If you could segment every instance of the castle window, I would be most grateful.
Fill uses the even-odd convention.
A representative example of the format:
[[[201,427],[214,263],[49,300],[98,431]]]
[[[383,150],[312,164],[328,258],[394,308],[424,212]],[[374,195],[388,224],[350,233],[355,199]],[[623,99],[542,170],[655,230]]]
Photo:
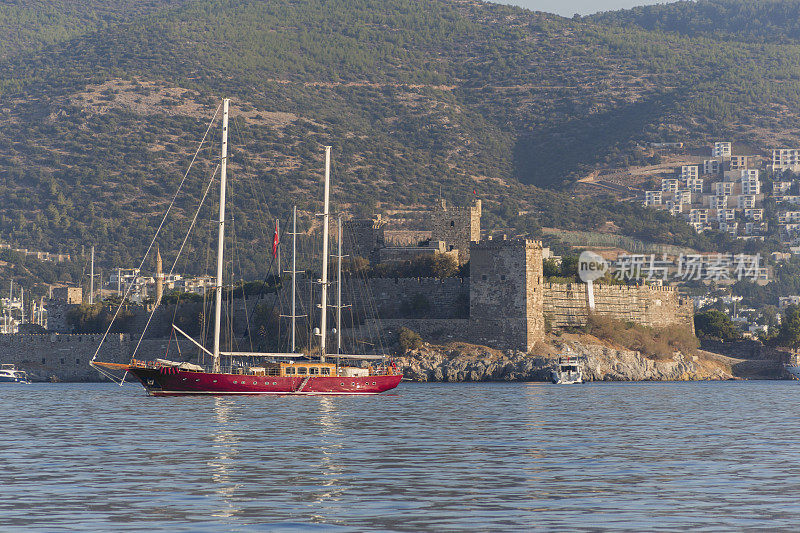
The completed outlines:
[[[506,277],[505,275],[501,275],[501,280],[504,281],[505,281]]]
[[[75,361],[76,365],[79,364],[80,364],[80,359],[78,358],[77,357]]]
[[[487,275],[482,275],[482,280],[485,281],[487,280]]]
[[[42,364],[46,364],[46,358],[42,358],[41,362]]]
[[[60,361],[61,364],[65,364],[65,359],[63,358],[61,358]]]
[[[454,221],[451,221],[450,226],[453,227],[454,227]]]

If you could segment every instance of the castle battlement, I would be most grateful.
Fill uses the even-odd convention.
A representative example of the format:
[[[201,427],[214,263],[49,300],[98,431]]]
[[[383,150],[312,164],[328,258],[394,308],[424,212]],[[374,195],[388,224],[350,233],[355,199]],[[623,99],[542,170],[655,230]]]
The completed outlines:
[[[493,239],[489,238],[489,239],[471,243],[471,247],[474,249],[483,250],[498,250],[515,247],[535,248],[542,249],[542,241],[524,239],[526,238],[498,239]]]
[[[647,291],[652,292],[675,293],[677,289],[669,286],[647,285],[626,285],[604,284],[594,283],[593,288],[594,292],[603,291],[609,291],[618,293],[627,292],[640,292]],[[586,291],[586,285],[578,282],[564,284],[547,282],[543,284],[545,289],[565,287],[567,290]]]
[[[386,222],[382,220],[381,215],[376,215],[375,219],[350,219],[343,222],[343,226],[348,229],[379,229],[385,226]]]
[[[377,279],[390,281],[396,284],[401,284],[416,283],[420,285],[433,283],[440,284],[451,284],[455,283],[460,284],[466,283],[464,279],[459,277],[440,278],[434,277],[412,277],[406,278],[390,277],[388,278],[372,278],[372,281]]]

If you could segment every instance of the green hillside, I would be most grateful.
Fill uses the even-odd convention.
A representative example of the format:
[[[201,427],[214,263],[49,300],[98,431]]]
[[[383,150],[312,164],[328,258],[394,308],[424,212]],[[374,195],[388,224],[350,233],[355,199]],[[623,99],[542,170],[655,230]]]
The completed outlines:
[[[600,13],[588,18],[593,21],[624,26],[636,25],[644,29],[678,33],[690,37],[710,37],[748,41],[761,41],[773,43],[796,43],[800,38],[800,0],[759,0],[741,1],[719,0],[697,0],[637,7],[632,9]]]
[[[474,190],[485,201],[485,226],[534,233],[540,225],[592,230],[610,220],[626,234],[650,241],[713,249],[722,237],[699,235],[669,215],[602,198],[588,202],[570,198],[565,186],[597,166],[642,162],[641,142],[679,140],[703,143],[715,138],[798,141],[794,128],[800,103],[800,46],[739,42],[702,35],[691,37],[600,22],[570,20],[495,4],[457,0],[210,0],[115,2],[86,0],[62,12],[63,2],[42,0],[5,7],[2,26],[16,17],[26,21],[20,31],[0,34],[2,53],[0,136],[0,239],[27,247],[74,252],[84,245],[97,244],[101,266],[130,264],[137,258],[183,172],[221,96],[233,98],[233,213],[238,240],[247,244],[241,258],[245,272],[256,272],[266,261],[270,230],[266,218],[284,215],[294,202],[314,213],[324,144],[334,145],[335,198],[356,213],[429,205],[441,190],[453,202],[468,202]],[[175,223],[167,227],[161,250],[177,247],[212,163],[203,163],[190,177],[187,196],[178,199]]]

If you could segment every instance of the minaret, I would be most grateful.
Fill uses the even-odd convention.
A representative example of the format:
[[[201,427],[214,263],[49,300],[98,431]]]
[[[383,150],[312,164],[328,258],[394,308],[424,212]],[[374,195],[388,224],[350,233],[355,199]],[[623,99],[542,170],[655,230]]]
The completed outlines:
[[[156,265],[156,283],[155,306],[157,306],[160,304],[163,294],[163,285],[164,277],[163,272],[162,259],[160,254],[160,250],[157,246]]]

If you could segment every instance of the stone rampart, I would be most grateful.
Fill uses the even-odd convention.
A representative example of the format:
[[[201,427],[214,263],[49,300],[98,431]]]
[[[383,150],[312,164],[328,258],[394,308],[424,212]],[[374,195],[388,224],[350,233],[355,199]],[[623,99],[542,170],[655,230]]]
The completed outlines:
[[[683,298],[674,288],[644,285],[636,286],[606,285],[594,284],[595,313],[610,316],[618,320],[629,321],[651,327],[661,327],[678,324],[685,325],[694,331],[693,314],[693,305],[690,299]],[[543,287],[544,302],[543,309],[552,326],[557,328],[581,326],[586,325],[588,310],[587,286],[581,283],[563,284],[545,283]]]
[[[15,364],[18,368],[26,371],[32,379],[39,381],[54,379],[61,381],[101,381],[101,375],[89,365],[102,338],[102,334],[66,334],[48,333],[46,334],[24,334],[0,335],[0,362]],[[166,358],[184,361],[197,359],[198,349],[189,341],[184,339],[180,341],[180,351],[176,339],[143,339],[135,358],[142,360],[154,360],[158,358]],[[127,334],[110,334],[106,339],[97,357],[98,361],[121,363],[127,363],[131,358],[138,339]]]
[[[373,278],[367,281],[379,317],[388,319],[409,316],[437,318],[467,318],[469,311],[470,282],[468,278]]]

